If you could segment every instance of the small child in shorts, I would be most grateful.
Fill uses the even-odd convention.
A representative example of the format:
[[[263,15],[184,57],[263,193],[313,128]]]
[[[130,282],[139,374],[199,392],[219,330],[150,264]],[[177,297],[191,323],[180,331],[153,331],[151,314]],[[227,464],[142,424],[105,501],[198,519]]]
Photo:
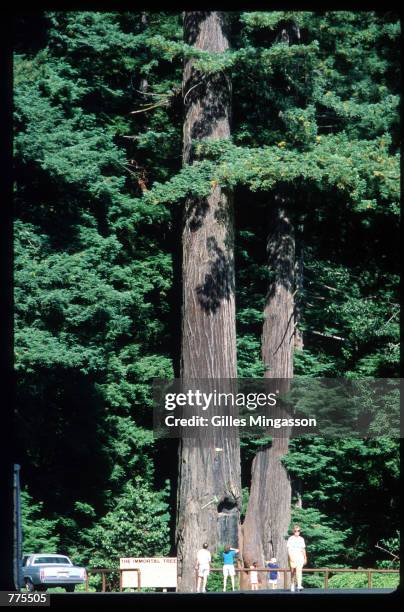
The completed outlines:
[[[267,575],[268,581],[268,585],[269,589],[277,589],[278,574],[279,573],[275,570],[279,568],[279,566],[277,563],[277,558],[273,557],[268,561],[267,562],[267,566],[270,570]]]
[[[257,562],[254,562],[250,567],[250,573],[249,571],[250,576],[250,580],[251,590],[258,590],[258,573],[256,569],[257,567]]]

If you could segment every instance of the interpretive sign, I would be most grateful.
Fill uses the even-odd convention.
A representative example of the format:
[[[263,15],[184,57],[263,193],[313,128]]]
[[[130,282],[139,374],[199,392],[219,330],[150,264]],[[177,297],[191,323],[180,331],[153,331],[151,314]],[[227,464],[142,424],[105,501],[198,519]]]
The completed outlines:
[[[140,587],[173,588],[177,588],[177,558],[171,558],[159,557],[153,558],[120,558],[120,570],[129,570],[122,572],[122,588],[138,588],[140,578]],[[141,571],[129,571],[134,569],[137,569]]]

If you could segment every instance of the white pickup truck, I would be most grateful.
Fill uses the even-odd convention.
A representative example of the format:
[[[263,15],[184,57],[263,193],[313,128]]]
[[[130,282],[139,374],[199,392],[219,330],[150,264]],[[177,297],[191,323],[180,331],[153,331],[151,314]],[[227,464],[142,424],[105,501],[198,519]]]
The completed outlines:
[[[27,555],[23,557],[22,570],[23,580],[28,591],[44,591],[50,587],[64,587],[67,592],[74,592],[76,584],[83,584],[86,579],[86,571],[84,567],[75,567],[66,555],[50,554],[42,553],[44,554],[37,554]]]

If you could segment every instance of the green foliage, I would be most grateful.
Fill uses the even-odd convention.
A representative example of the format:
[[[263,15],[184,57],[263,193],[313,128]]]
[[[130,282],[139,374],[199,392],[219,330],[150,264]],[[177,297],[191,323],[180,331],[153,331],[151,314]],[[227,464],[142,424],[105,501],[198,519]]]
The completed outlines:
[[[291,526],[298,523],[301,527],[303,536],[306,540],[308,548],[308,556],[309,560],[308,565],[312,567],[345,566],[352,554],[347,547],[347,542],[348,538],[351,534],[349,529],[341,530],[341,526],[315,508],[311,507],[306,507],[302,508],[294,507],[292,510]]]
[[[249,491],[248,487],[244,487],[242,490],[242,506],[240,512],[240,516],[242,521],[244,519],[248,504],[249,496]]]
[[[247,378],[261,378],[264,372],[264,367],[260,355],[260,342],[252,335],[245,334],[237,340],[238,370],[239,376]]]
[[[59,540],[59,536],[57,532],[57,520],[44,517],[43,502],[34,502],[27,489],[21,491],[21,513],[23,546],[23,554],[31,554],[45,552],[58,552]]]
[[[347,589],[368,588],[368,578],[366,572],[360,572],[356,573],[350,573],[348,574],[344,573],[336,574],[329,578],[329,588],[342,588]],[[383,574],[373,573],[372,575],[371,582],[372,588],[385,588],[394,589],[399,586],[399,574]]]
[[[168,506],[166,500],[167,492],[161,493],[153,491],[147,483],[140,477],[136,477],[133,483],[129,482],[124,486],[122,495],[115,499],[113,506],[109,512],[98,521],[97,525],[89,529],[83,534],[83,538],[87,545],[85,561],[91,567],[117,567],[119,563],[119,557],[160,556],[167,555],[169,549],[167,544],[168,538]]]
[[[75,550],[77,531],[98,524],[99,517],[108,512],[134,475],[141,473],[150,487],[153,480],[153,438],[150,430],[151,378],[172,376],[172,359],[166,319],[170,312],[168,298],[172,285],[171,251],[165,240],[170,214],[161,207],[138,201],[140,172],[132,171],[127,159],[134,154],[131,142],[123,139],[132,129],[144,134],[144,121],[132,122],[127,115],[140,98],[135,88],[149,54],[139,14],[83,13],[48,13],[42,18],[47,37],[44,47],[34,53],[21,44],[15,58],[15,156],[16,160],[15,289],[16,311],[15,319],[16,367],[19,391],[17,416],[22,446],[27,446],[26,475],[34,490],[59,517],[58,523],[62,546]],[[172,171],[169,163],[162,173],[158,171],[181,140],[169,138],[164,150],[157,144],[148,145],[147,156],[136,154],[136,164],[154,164],[155,177],[166,178]],[[85,492],[77,479],[75,464],[80,465],[80,477],[87,486]],[[77,550],[80,555],[87,545],[82,539]],[[167,17],[167,23],[175,24],[176,18]],[[158,86],[166,87],[157,77]]]
[[[394,537],[398,528],[398,518],[397,513],[398,503],[399,447],[395,440],[381,437],[367,440],[355,439],[326,439],[316,436],[292,440],[290,444],[291,450],[284,461],[290,475],[299,482],[302,491],[303,515],[306,508],[314,508],[326,516],[328,524],[332,526],[346,538],[343,554],[343,561],[346,566],[356,567],[360,564],[370,566],[380,555],[375,547],[380,539]]]
[[[259,28],[273,30],[277,28],[281,22],[283,22],[294,19],[299,23],[301,20],[301,16],[300,12],[286,11],[273,11],[269,12],[261,11],[256,12],[254,11],[241,13],[240,20],[245,26],[247,32],[251,32]]]
[[[387,539],[382,539],[377,545],[381,547],[380,550],[380,555],[385,558],[377,561],[376,566],[382,569],[399,569],[400,541],[400,532],[397,530],[395,534],[391,537]]]

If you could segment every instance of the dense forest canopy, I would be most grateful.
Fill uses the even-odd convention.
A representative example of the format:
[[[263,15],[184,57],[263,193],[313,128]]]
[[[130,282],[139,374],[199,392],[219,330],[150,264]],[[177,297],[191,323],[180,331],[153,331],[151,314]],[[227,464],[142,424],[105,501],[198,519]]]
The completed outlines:
[[[175,441],[154,441],[151,429],[151,382],[154,377],[169,378],[179,373],[181,297],[181,209],[188,196],[204,198],[216,184],[234,193],[238,376],[261,377],[264,371],[260,349],[264,301],[270,276],[266,262],[266,223],[276,193],[282,191],[292,204],[298,258],[302,265],[301,281],[296,297],[304,349],[295,352],[294,374],[335,377],[398,377],[399,353],[398,256],[399,175],[399,20],[392,12],[230,12],[231,48],[220,55],[199,50],[183,42],[182,15],[174,12],[77,12],[20,15],[15,22],[14,99],[15,113],[15,358],[18,386],[17,420],[24,492],[25,553],[50,546],[91,566],[116,566],[118,556],[174,554],[174,527],[177,458]],[[294,483],[293,513],[312,541],[310,565],[375,566],[389,560],[375,545],[380,539],[394,544],[398,531],[398,441],[382,437],[364,440],[301,439],[292,441],[285,462]],[[182,167],[183,61],[193,57],[202,78],[225,71],[232,78],[232,138],[198,142],[193,152],[193,164]],[[250,464],[256,448],[253,443],[242,445],[242,485],[247,499],[250,480]]]

